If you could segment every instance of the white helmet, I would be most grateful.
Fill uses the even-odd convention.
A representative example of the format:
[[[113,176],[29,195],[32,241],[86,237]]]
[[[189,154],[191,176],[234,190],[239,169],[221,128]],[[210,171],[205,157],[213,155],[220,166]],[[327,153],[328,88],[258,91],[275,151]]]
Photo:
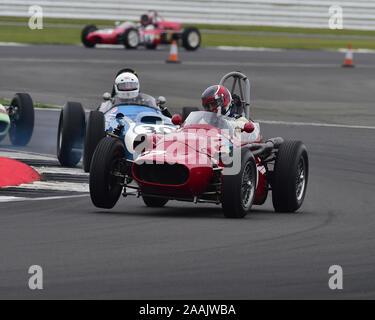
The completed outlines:
[[[131,99],[137,97],[139,93],[139,84],[138,77],[133,73],[127,72],[125,72],[118,75],[115,80],[115,86],[114,84],[116,94],[119,98],[126,99]]]

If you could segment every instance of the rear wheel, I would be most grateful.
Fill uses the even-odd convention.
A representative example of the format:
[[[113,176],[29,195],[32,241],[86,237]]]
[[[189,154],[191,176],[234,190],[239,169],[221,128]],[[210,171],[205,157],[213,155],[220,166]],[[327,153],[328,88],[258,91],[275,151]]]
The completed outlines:
[[[25,93],[16,93],[10,104],[8,112],[10,120],[9,136],[10,140],[13,145],[24,146],[28,144],[31,139],[34,127],[34,109],[33,102],[29,94]]]
[[[124,147],[121,141],[117,138],[105,137],[99,143],[93,155],[90,170],[89,184],[91,200],[96,207],[109,209],[114,207],[120,197],[124,181],[124,175],[122,166],[123,160],[126,156]]]
[[[123,34],[123,43],[126,49],[137,49],[137,48],[139,44],[139,34],[137,29],[133,28],[127,28]]]
[[[83,157],[83,168],[85,172],[89,172],[92,158],[94,152],[96,147],[101,139],[105,136],[105,121],[103,113],[95,110],[90,112],[87,122],[86,128],[86,132],[84,140]]]
[[[272,190],[272,200],[274,208],[276,212],[293,212],[300,208],[304,199],[306,191],[308,179],[308,157],[305,145],[300,141],[285,141],[279,148],[273,173]]]
[[[168,199],[159,198],[150,196],[142,196],[143,200],[146,205],[146,206],[151,207],[163,207],[168,201]]]
[[[96,43],[92,42],[87,39],[88,34],[97,30],[98,30],[96,26],[94,25],[88,25],[84,27],[81,33],[81,40],[84,46],[90,48],[91,48],[95,47]]]
[[[183,107],[182,114],[182,122],[184,122],[191,112],[200,111],[199,108],[195,107]]]
[[[147,43],[146,48],[150,50],[155,50],[157,47],[157,45],[153,44],[148,44]]]
[[[61,111],[59,120],[57,140],[57,158],[62,166],[73,167],[81,160],[83,144],[85,129],[85,113],[81,104],[76,102],[67,102]]]
[[[185,49],[189,51],[193,51],[199,48],[201,40],[201,36],[199,31],[197,28],[193,27],[188,27],[183,31],[182,36],[182,44]]]
[[[224,212],[224,216],[228,218],[242,218],[246,216],[246,214],[250,212],[254,199],[255,195],[257,179],[256,162],[251,152],[244,148],[241,152],[241,166],[240,171],[236,174],[227,174],[223,173],[222,180],[222,207]]]

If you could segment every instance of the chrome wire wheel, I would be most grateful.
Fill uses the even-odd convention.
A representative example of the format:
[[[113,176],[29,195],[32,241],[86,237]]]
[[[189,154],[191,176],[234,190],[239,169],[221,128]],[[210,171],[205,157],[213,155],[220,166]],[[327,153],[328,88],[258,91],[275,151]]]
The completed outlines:
[[[139,43],[138,34],[139,33],[135,30],[131,30],[128,34],[128,42],[131,47],[137,47]]]
[[[302,198],[304,194],[306,183],[306,166],[305,162],[304,157],[301,157],[299,161],[297,169],[296,182],[296,197],[299,202]]]
[[[246,165],[243,171],[241,189],[241,199],[243,208],[246,210],[251,206],[254,196],[255,191],[255,187],[254,183],[255,179],[252,164],[249,160]]]
[[[188,36],[188,41],[191,47],[196,47],[198,46],[200,42],[200,38],[198,33],[196,32],[190,32],[190,34]]]

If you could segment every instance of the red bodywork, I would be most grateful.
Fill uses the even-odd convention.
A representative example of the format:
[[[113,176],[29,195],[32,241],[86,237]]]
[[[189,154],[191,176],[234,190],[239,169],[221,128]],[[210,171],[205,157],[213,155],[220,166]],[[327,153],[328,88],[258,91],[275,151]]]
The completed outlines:
[[[138,31],[140,40],[140,44],[145,44],[149,45],[154,46],[165,43],[169,43],[173,36],[173,33],[182,31],[181,30],[182,23],[178,22],[174,22],[161,20],[154,24],[154,29],[150,30],[144,28],[140,26],[136,28]],[[116,44],[121,43],[123,33],[130,27],[128,26],[124,27],[120,25],[119,27],[113,29],[109,29],[97,30],[92,32],[87,35],[87,40],[95,44],[99,43],[106,44]]]
[[[153,145],[150,151],[143,153],[132,166],[132,173],[140,188],[141,194],[162,196],[174,199],[191,199],[195,197],[202,199],[220,202],[215,188],[221,181],[221,169],[225,165],[219,160],[218,152],[222,152],[229,145],[222,142],[229,141],[234,148],[247,146],[236,139],[229,137],[218,129],[206,124],[198,124],[183,127],[175,132],[163,136],[153,137]],[[267,172],[260,159],[256,157],[258,177],[254,204],[261,204],[265,201],[268,191]],[[260,142],[262,136],[259,136],[256,142]]]

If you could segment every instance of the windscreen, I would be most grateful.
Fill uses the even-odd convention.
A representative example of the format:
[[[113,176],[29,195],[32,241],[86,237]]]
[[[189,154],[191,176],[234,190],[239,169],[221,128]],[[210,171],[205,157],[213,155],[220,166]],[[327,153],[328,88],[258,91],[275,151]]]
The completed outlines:
[[[132,98],[127,98],[127,99],[115,97],[114,105],[138,105],[150,107],[156,109],[160,110],[157,106],[155,98],[149,95],[143,93],[139,93],[136,97]]]
[[[222,129],[230,130],[231,128],[228,124],[227,120],[228,121],[234,120],[228,117],[212,112],[201,111],[197,111],[195,112],[191,112],[185,121],[185,126],[189,125],[198,124],[203,124],[210,125],[219,129],[224,130]]]

